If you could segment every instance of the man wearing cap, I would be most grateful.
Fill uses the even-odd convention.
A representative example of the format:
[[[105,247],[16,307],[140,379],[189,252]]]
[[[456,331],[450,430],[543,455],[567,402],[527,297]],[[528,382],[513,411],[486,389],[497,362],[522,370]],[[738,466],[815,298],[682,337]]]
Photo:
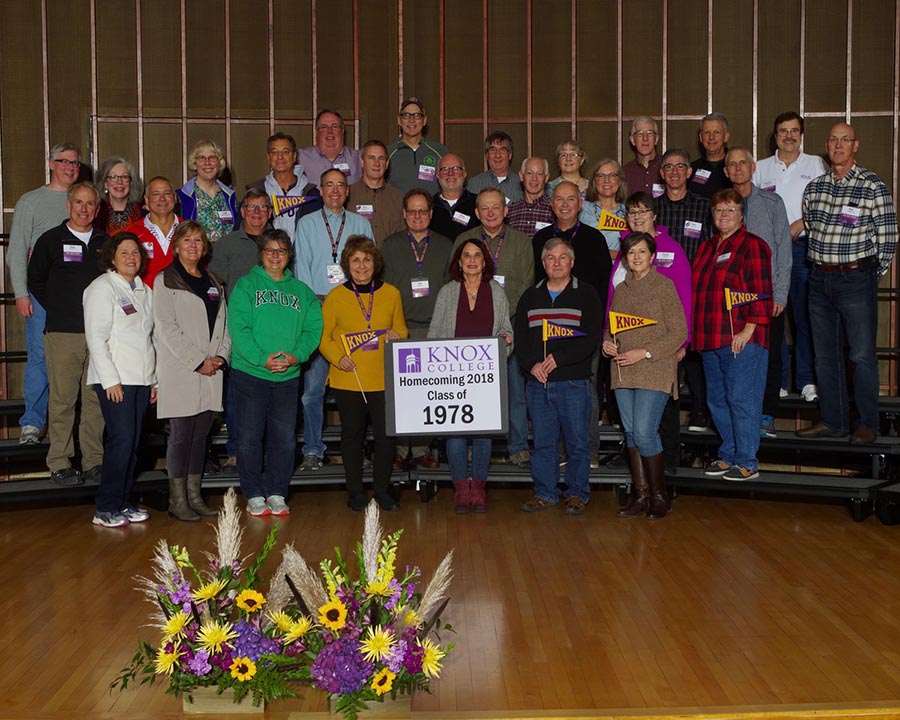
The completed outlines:
[[[322,109],[315,117],[315,144],[299,151],[297,159],[309,178],[318,179],[326,171],[332,168],[340,170],[347,178],[348,185],[357,182],[361,177],[361,171],[358,151],[345,145],[345,131],[344,120],[339,112],[329,109]]]
[[[438,191],[437,172],[439,160],[450,151],[442,144],[424,137],[424,132],[428,121],[424,105],[417,97],[411,97],[401,104],[398,119],[401,134],[400,139],[388,148],[388,159],[390,163],[389,183],[404,194],[411,189],[418,187],[426,190],[432,195]]]
[[[451,240],[455,240],[462,232],[480,226],[476,211],[476,195],[466,189],[465,184],[467,175],[464,161],[459,155],[449,153],[441,158],[438,164],[437,175],[440,191],[433,196],[433,210],[430,228]]]
[[[380,140],[368,140],[360,153],[362,172],[362,179],[350,186],[348,208],[365,218],[370,222],[376,243],[380,249],[386,237],[405,229],[403,214],[403,194],[384,180],[389,166],[387,148]]]

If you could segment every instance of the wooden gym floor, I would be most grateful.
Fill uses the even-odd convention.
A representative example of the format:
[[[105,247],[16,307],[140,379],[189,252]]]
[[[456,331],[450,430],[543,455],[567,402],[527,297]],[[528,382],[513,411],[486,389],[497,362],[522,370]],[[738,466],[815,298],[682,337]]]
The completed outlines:
[[[456,651],[446,660],[442,678],[433,683],[433,694],[414,697],[414,718],[758,717],[900,717],[900,527],[885,527],[874,517],[854,524],[843,505],[689,496],[677,498],[673,515],[662,521],[616,519],[614,493],[596,489],[586,515],[566,518],[559,510],[527,515],[517,508],[530,495],[526,489],[491,489],[487,516],[454,516],[448,489],[426,505],[408,491],[398,513],[382,514],[386,531],[405,527],[398,564],[419,563],[427,579],[448,548],[456,548],[452,600],[443,618],[458,630]],[[91,526],[91,505],[51,507],[0,505],[0,719],[174,718],[180,716],[180,703],[157,686],[110,693],[107,685],[132,656],[138,636],[156,642],[156,631],[142,627],[150,608],[133,588],[132,576],[143,573],[157,539],[188,546],[195,561],[213,544],[213,531],[205,524],[177,523],[156,510],[150,522],[117,530]],[[244,552],[256,551],[271,523],[282,523],[281,543],[293,542],[311,564],[332,556],[335,544],[349,553],[362,531],[362,516],[346,510],[344,491],[304,488],[291,495],[289,520],[246,518]],[[326,711],[324,695],[307,690],[301,699],[277,702],[267,710],[267,718],[299,718],[300,711]],[[268,571],[281,559],[271,556]]]

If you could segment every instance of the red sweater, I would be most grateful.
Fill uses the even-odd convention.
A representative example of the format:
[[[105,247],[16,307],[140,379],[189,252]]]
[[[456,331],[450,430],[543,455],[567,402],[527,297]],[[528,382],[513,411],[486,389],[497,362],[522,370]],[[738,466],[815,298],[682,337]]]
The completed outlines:
[[[167,252],[164,252],[156,237],[149,227],[150,220],[149,215],[131,224],[124,231],[137,235],[148,256],[148,262],[142,274],[142,278],[145,284],[152,288],[156,276],[173,261],[173,245],[170,241]],[[181,220],[176,214],[172,232],[173,232]]]

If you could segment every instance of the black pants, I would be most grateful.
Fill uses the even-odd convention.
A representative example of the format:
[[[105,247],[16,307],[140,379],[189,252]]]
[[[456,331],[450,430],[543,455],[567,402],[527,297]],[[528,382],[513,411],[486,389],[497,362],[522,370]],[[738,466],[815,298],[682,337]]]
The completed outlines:
[[[665,457],[665,464],[667,468],[677,467],[681,463],[680,442],[680,402],[670,397],[664,408],[660,425],[659,431]]]
[[[170,418],[170,429],[166,457],[167,474],[171,478],[182,478],[188,475],[202,475],[206,455],[207,439],[215,414],[211,411],[205,411],[193,416]]]
[[[785,329],[785,311],[778,316],[769,318],[769,350],[767,374],[762,407],[762,414],[775,417],[779,409],[782,368],[781,355]]]
[[[96,494],[96,511],[117,513],[125,506],[130,504],[130,495],[135,479],[135,470],[143,420],[149,403],[150,386],[122,386],[124,396],[122,402],[115,403],[108,399],[105,390],[98,384],[93,386],[98,397],[105,424],[104,451],[100,485]]]
[[[374,437],[375,451],[373,465],[374,484],[376,496],[386,494],[392,472],[393,459],[395,448],[393,439],[388,438],[386,434],[385,407],[385,391],[365,392],[365,401],[361,392],[335,389],[334,393],[341,420],[341,450],[347,486],[352,498],[363,494],[363,448],[367,424],[367,420],[371,421]]]
[[[693,399],[692,412],[702,412],[708,414],[709,410],[707,404],[706,385],[702,357],[699,351],[688,350],[682,362],[684,367],[686,380]]]

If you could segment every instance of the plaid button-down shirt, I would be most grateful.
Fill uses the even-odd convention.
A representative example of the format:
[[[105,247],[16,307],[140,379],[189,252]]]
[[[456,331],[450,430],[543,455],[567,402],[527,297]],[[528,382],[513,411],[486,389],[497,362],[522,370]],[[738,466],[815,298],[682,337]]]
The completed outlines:
[[[685,197],[677,201],[670,200],[668,195],[664,194],[657,199],[658,214],[656,224],[667,227],[671,237],[683,247],[688,258],[692,263],[701,243],[711,237],[715,231],[711,218],[709,200],[689,191]]]
[[[546,195],[541,195],[535,202],[529,203],[524,198],[509,205],[506,223],[511,227],[522,232],[532,239],[537,231],[554,222],[554,217],[549,199]],[[535,223],[543,223],[540,228],[535,228]]]

